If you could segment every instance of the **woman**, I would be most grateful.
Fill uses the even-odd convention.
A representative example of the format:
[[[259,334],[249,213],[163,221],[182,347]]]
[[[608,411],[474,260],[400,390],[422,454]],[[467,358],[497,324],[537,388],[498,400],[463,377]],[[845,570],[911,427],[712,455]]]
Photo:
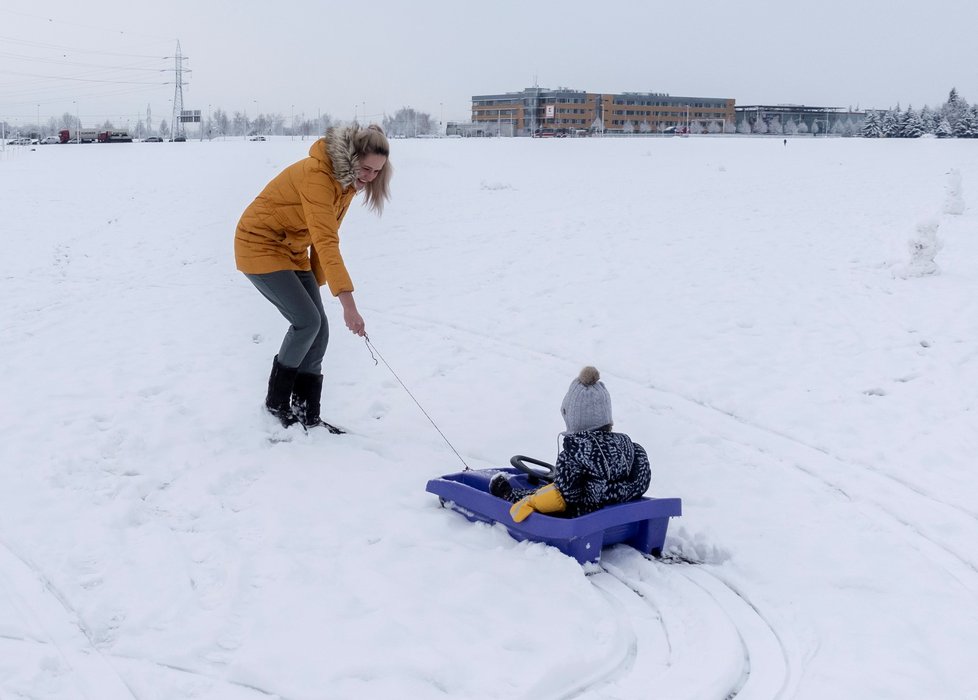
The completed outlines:
[[[354,287],[339,251],[339,227],[355,194],[364,193],[364,204],[380,215],[388,196],[392,170],[389,160],[389,143],[379,125],[362,128],[355,124],[331,129],[311,146],[308,157],[290,166],[273,179],[243,213],[236,229],[234,250],[237,267],[291,324],[273,363],[265,406],[286,427],[298,422],[307,427],[329,426],[321,420],[322,364],[330,333],[319,287],[326,284],[342,306],[345,325],[356,335],[365,336],[365,324],[353,298]]]

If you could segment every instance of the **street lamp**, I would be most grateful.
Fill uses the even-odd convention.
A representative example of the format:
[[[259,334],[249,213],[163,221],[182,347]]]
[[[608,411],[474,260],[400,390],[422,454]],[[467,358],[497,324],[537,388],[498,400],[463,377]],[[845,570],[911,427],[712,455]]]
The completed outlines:
[[[291,107],[291,117],[290,140],[294,141],[295,122],[294,103]]]

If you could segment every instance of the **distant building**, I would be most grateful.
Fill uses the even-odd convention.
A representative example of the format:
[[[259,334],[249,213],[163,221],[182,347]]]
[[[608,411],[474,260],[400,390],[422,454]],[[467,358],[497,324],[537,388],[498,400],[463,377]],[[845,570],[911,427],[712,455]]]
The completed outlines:
[[[735,101],[731,98],[681,97],[658,93],[638,93],[604,94],[560,88],[555,90],[533,87],[521,92],[472,96],[472,123],[481,126],[490,135],[578,135],[592,132],[623,133],[688,131],[694,123],[705,129],[711,124],[717,132],[735,123]]]
[[[837,133],[847,120],[857,129],[865,118],[866,113],[843,108],[794,105],[753,105],[751,106],[737,106],[735,110],[738,125],[745,121],[754,130],[759,119],[766,125],[766,131],[770,131],[775,123],[780,124],[782,131],[790,124],[799,125],[804,124],[806,133]]]

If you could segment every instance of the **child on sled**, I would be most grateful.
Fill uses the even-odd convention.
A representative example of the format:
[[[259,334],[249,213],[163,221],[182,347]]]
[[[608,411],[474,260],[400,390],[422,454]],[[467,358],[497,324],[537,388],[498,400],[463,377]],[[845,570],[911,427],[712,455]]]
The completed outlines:
[[[560,408],[567,430],[563,434],[562,447],[553,469],[553,482],[535,490],[513,488],[506,473],[495,474],[490,483],[490,493],[513,503],[510,512],[515,522],[521,522],[534,511],[545,513],[562,513],[569,517],[587,514],[608,505],[626,502],[640,497],[649,489],[651,473],[648,457],[643,447],[622,433],[612,432],[612,413],[610,396],[596,368],[589,366],[583,368],[577,378],[572,381]]]

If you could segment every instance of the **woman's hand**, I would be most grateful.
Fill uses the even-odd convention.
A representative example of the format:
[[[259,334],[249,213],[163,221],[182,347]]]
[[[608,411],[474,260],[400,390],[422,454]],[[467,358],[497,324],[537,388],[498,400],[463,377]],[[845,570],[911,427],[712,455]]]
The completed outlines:
[[[338,296],[340,302],[343,308],[344,321],[347,328],[356,335],[362,337],[366,335],[365,330],[365,324],[364,320],[358,311],[353,297],[352,292],[341,292]]]

